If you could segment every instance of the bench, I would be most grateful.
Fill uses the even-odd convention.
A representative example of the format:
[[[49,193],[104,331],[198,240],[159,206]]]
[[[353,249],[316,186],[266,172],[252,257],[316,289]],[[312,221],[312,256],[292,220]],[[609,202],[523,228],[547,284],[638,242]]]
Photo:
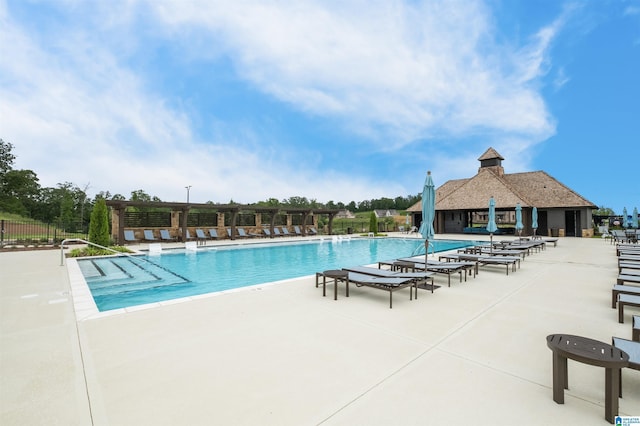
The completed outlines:
[[[640,307],[640,296],[636,295],[626,294],[618,294],[618,323],[624,323],[624,306],[629,306]]]
[[[612,287],[612,308],[615,310],[619,294],[623,294],[640,295],[640,287],[625,285],[617,284]]]

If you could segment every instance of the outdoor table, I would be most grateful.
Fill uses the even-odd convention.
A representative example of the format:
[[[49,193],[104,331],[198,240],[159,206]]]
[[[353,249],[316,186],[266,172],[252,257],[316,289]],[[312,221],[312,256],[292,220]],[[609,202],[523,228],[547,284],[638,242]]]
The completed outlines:
[[[391,268],[393,271],[406,272],[414,272],[415,270],[415,264],[414,262],[406,261],[394,261]]]
[[[334,300],[337,300],[337,289],[338,281],[345,281],[346,285],[346,297],[349,297],[349,284],[348,271],[342,270],[327,270],[322,272],[323,280],[323,297],[326,296],[326,279],[328,278],[334,280]]]
[[[568,381],[567,358],[587,364],[605,368],[605,419],[613,424],[619,408],[618,402],[620,379],[620,369],[627,366],[629,362],[629,356],[623,351],[609,344],[584,337],[560,334],[547,335],[547,346],[553,351],[553,400],[559,404],[564,404],[564,389],[568,389]]]

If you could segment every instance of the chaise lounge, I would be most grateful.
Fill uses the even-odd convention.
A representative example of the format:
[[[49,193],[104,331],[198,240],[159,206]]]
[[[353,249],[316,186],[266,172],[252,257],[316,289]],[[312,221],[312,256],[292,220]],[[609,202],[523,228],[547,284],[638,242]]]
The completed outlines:
[[[124,230],[124,238],[125,242],[138,242],[138,240],[136,238],[133,230]]]
[[[156,239],[154,235],[152,230],[144,230],[143,233],[145,242],[146,241],[156,241]]]
[[[414,280],[417,286],[423,284],[429,286],[432,293],[434,292],[434,285],[433,276],[436,273],[430,272],[399,272],[364,266],[355,266],[353,267],[346,267],[341,269],[350,272],[354,272],[377,277],[390,278],[408,278]],[[429,278],[431,282],[429,283]]]
[[[345,271],[347,275],[343,278],[335,278],[337,287],[337,281],[342,281],[346,283],[347,295],[348,297],[348,290],[349,283],[353,283],[358,287],[368,287],[386,291],[389,291],[390,309],[392,308],[392,296],[393,292],[409,287],[410,289],[410,300],[413,300],[413,289],[415,288],[417,299],[417,289],[416,280],[409,278],[379,277],[358,273]],[[324,274],[321,271],[316,274],[316,287],[318,287],[318,278],[323,276],[323,295],[326,295],[326,282]]]
[[[174,238],[172,238],[168,230],[164,229],[163,229],[159,231],[160,233],[160,237],[162,241],[174,241]]]

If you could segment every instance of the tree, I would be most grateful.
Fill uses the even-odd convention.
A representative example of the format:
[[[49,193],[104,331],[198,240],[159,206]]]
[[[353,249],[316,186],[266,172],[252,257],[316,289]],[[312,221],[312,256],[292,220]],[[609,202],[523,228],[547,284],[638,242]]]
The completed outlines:
[[[15,157],[12,153],[13,145],[0,139],[0,180],[3,175],[9,171],[12,170],[12,166],[15,159]]]
[[[109,224],[108,211],[104,198],[98,198],[93,208],[91,215],[89,227],[89,241],[95,244],[107,247],[110,243]]]
[[[40,187],[36,174],[30,170],[10,170],[2,174],[2,179],[0,185],[0,210],[25,216],[30,216],[35,206],[40,191]]]
[[[377,218],[375,214],[376,213],[372,211],[370,215],[370,219],[369,232],[374,232],[372,233],[377,234],[377,229],[378,227],[377,222]]]
[[[600,206],[598,209],[593,211],[592,213],[593,215],[602,216],[614,216],[615,214],[614,210],[610,208],[604,206]]]

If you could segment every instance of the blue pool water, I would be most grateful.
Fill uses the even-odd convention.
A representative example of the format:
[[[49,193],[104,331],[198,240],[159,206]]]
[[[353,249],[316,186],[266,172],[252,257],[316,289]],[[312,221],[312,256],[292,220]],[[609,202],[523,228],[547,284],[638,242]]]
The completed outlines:
[[[378,261],[410,256],[424,252],[424,242],[418,239],[372,238],[321,242],[313,241],[200,248],[196,251],[168,250],[158,254],[101,258],[79,259],[78,263],[100,311],[104,311],[243,287],[281,280],[311,275],[320,271],[348,266],[373,264]],[[434,249],[438,252],[469,246],[474,241],[434,240]]]

